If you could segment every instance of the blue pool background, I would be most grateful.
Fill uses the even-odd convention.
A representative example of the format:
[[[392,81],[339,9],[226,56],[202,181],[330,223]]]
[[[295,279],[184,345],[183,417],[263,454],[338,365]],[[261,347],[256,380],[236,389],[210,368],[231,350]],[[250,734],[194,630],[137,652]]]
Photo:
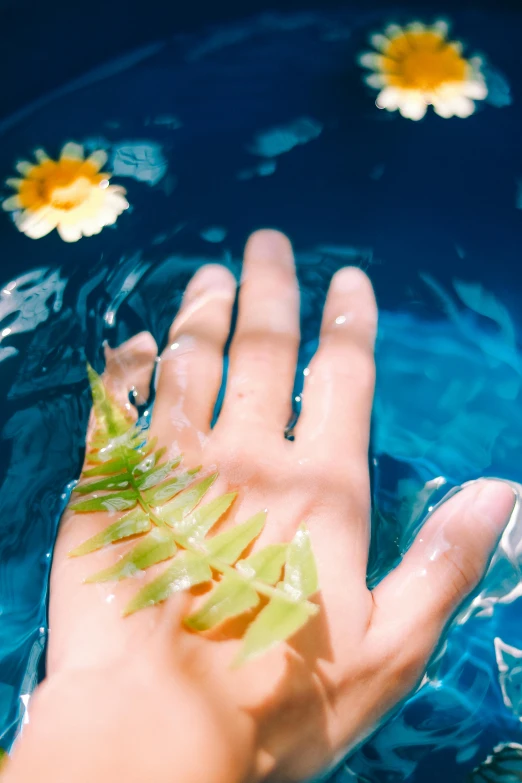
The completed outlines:
[[[243,245],[250,231],[267,224],[286,231],[294,242],[303,297],[301,369],[315,345],[321,306],[331,273],[348,262],[363,266],[371,276],[382,313],[377,355],[378,383],[372,450],[376,514],[371,576],[377,578],[405,549],[424,511],[448,489],[482,473],[521,479],[522,420],[519,298],[521,289],[522,211],[516,206],[522,173],[522,103],[519,55],[522,13],[505,8],[454,11],[417,5],[404,9],[296,11],[214,22],[153,18],[158,4],[150,6],[139,39],[129,20],[136,9],[131,3],[128,17],[92,7],[90,15],[70,9],[51,24],[36,7],[21,23],[18,9],[3,8],[8,34],[2,54],[18,65],[5,88],[4,119],[0,121],[0,177],[11,176],[14,162],[41,146],[54,156],[68,139],[109,149],[133,207],[112,230],[68,246],[53,235],[34,243],[16,231],[5,214],[0,222],[1,284],[18,283],[11,293],[0,295],[0,328],[13,331],[0,342],[2,446],[0,457],[0,745],[9,745],[23,716],[27,695],[42,674],[46,627],[46,582],[64,489],[79,471],[89,401],[85,377],[85,355],[100,368],[103,340],[115,345],[144,327],[162,344],[187,279],[202,262],[221,261],[238,273]],[[493,642],[497,635],[514,648],[522,647],[519,600],[496,606],[491,618],[475,617],[455,628],[425,687],[337,773],[336,783],[361,775],[371,781],[460,781],[500,741],[522,741],[516,701],[507,709],[499,684]],[[421,124],[379,112],[355,62],[369,35],[389,21],[432,20],[442,14],[451,20],[455,37],[487,56],[491,98],[468,120],[442,120],[430,114]],[[505,593],[518,581],[518,563],[501,560],[486,587]],[[432,495],[426,484],[439,477],[447,479]],[[75,55],[73,31],[85,33]]]

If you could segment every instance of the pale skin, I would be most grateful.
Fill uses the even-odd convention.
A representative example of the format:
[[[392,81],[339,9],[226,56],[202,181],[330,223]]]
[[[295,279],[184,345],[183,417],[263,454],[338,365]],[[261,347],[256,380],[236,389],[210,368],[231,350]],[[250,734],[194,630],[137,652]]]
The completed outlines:
[[[501,482],[481,480],[464,489],[433,513],[399,567],[370,592],[365,582],[370,530],[368,447],[375,372],[373,353],[378,311],[369,279],[358,269],[344,268],[333,277],[324,311],[320,345],[305,381],[302,412],[292,441],[285,439],[299,340],[299,298],[291,246],[283,234],[264,230],[251,236],[245,252],[238,321],[231,346],[228,383],[222,411],[214,428],[209,427],[222,375],[223,351],[229,333],[236,283],[228,270],[214,265],[201,268],[190,282],[161,358],[151,430],[172,455],[183,453],[185,466],[203,465],[220,473],[212,495],[235,489],[240,493],[224,525],[243,520],[262,509],[268,509],[268,522],[256,546],[290,540],[303,520],[309,528],[319,573],[318,615],[292,639],[238,669],[230,668],[239,646],[240,623],[207,637],[186,631],[181,619],[203,599],[197,595],[179,595],[122,620],[121,610],[132,594],[163,567],[118,584],[83,585],[84,576],[111,564],[129,549],[128,541],[84,558],[68,559],[67,553],[108,524],[106,516],[65,513],[58,536],[51,575],[48,675],[30,704],[30,718],[5,773],[6,782],[101,783],[153,781],[159,783],[242,783],[303,781],[313,776],[363,739],[416,686],[450,618],[481,577],[515,503],[512,489]],[[157,356],[153,338],[144,332],[108,355],[105,380],[123,400],[131,386],[145,399]]]

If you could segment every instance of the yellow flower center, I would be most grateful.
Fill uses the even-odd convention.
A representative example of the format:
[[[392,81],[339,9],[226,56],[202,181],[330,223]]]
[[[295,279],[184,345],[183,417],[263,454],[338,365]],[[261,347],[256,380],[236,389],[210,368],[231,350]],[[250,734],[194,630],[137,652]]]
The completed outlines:
[[[67,212],[78,207],[87,200],[93,187],[98,187],[100,183],[107,176],[97,172],[96,168],[91,162],[67,158],[63,158],[58,161],[48,160],[32,168],[27,177],[20,186],[19,195],[23,208],[35,210],[43,206],[50,206],[58,210]]]
[[[467,63],[454,45],[450,44],[438,33],[425,31],[417,33],[408,32],[393,39],[384,54],[386,59],[385,70],[388,74],[390,84],[405,89],[425,91],[433,91],[445,84],[464,81],[466,77]]]

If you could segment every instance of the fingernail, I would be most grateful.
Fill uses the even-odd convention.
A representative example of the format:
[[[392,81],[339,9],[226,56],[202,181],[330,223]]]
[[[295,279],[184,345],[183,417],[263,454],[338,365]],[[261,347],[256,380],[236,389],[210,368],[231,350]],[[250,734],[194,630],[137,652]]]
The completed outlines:
[[[260,272],[269,274],[272,268],[291,270],[293,275],[294,263],[294,257],[292,247],[288,238],[280,232],[272,229],[262,229],[251,235],[245,249],[245,259],[242,270],[241,279],[241,284],[245,283],[250,277],[253,272],[256,277]]]
[[[254,251],[261,256],[272,258],[277,261],[286,261],[293,264],[293,254],[291,245],[289,239],[282,233],[274,229],[262,229],[253,233],[249,238],[247,245],[248,252]]]
[[[359,267],[347,267],[338,271],[332,278],[332,284],[336,290],[343,292],[349,292],[354,291],[364,286],[370,284],[366,275]]]
[[[478,485],[477,493],[473,501],[473,510],[475,515],[481,519],[488,522],[491,526],[500,532],[505,528],[509,521],[513,512],[518,498],[518,494],[510,484],[502,481],[485,479],[479,481]]]
[[[227,268],[216,264],[212,264],[200,268],[194,276],[187,287],[184,299],[185,303],[193,300],[211,291],[219,291],[235,293],[236,284],[232,274]]]

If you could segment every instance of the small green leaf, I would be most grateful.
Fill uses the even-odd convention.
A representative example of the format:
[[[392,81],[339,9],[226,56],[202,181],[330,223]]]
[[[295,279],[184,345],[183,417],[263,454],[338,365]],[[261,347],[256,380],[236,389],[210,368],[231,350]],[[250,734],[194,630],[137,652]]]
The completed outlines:
[[[250,585],[238,576],[227,573],[212,592],[209,598],[200,610],[188,617],[185,621],[185,625],[196,631],[203,631],[208,630],[220,624],[226,620],[240,615],[257,606],[259,602],[258,594]]]
[[[164,446],[156,451],[150,452],[149,447],[151,443],[155,443],[157,439],[153,437],[152,441],[147,442],[146,447],[146,455],[143,449],[140,450],[141,461],[133,468],[133,472],[135,475],[142,474],[154,468],[167,451],[167,450]],[[178,460],[181,461],[181,455]]]
[[[282,570],[285,563],[288,545],[284,544],[272,544],[257,552],[245,559],[238,562],[235,567],[243,576],[252,579],[256,578],[270,585],[276,584],[280,579]]]
[[[166,449],[162,448],[154,452],[157,444],[158,438],[155,436],[149,440],[145,441],[140,450],[143,456],[151,455],[155,453],[159,455],[158,460],[165,453]]]
[[[194,543],[202,541],[210,530],[230,507],[238,494],[233,492],[223,495],[211,501],[207,504],[201,507],[175,524],[174,529],[178,537],[188,542]]]
[[[144,492],[149,489],[164,481],[170,472],[180,464],[181,457],[171,460],[164,464],[146,471],[143,474],[136,478],[136,482],[141,492]]]
[[[156,510],[157,516],[171,526],[182,520],[184,516],[192,512],[217,478],[217,472],[195,483],[180,493],[171,501]]]
[[[91,438],[90,446],[88,456],[88,463],[100,464],[120,458],[127,469],[134,465],[137,465],[146,456],[141,447],[144,445],[145,436],[143,432],[140,428],[131,427],[129,431],[117,437],[110,439],[103,437],[98,437]]]
[[[312,550],[309,532],[305,525],[301,524],[288,548],[284,577],[283,588],[295,600],[311,597],[319,588],[316,565]]]
[[[137,508],[124,516],[119,520],[98,534],[92,537],[76,548],[68,553],[68,557],[75,557],[82,556],[100,549],[124,538],[147,532],[151,529],[151,523],[148,516],[141,508]]]
[[[121,457],[117,457],[82,471],[81,479],[99,476],[121,473],[127,470],[127,461]],[[90,459],[90,455],[88,455],[88,459]]]
[[[195,474],[201,469],[198,467],[172,478],[156,487],[146,490],[143,494],[147,502],[152,506],[157,506],[163,504],[189,485]]]
[[[179,554],[166,571],[143,588],[137,594],[129,603],[124,611],[124,617],[135,612],[163,601],[175,592],[186,590],[193,586],[210,580],[212,576],[211,571],[204,557],[190,553],[186,552]]]
[[[102,428],[109,438],[117,436],[127,431],[131,422],[129,415],[112,399],[108,393],[101,377],[96,373],[92,367],[88,364],[87,371],[93,402],[94,411],[97,425]]]
[[[138,571],[143,570],[174,556],[177,549],[173,534],[164,528],[154,528],[150,534],[139,542],[136,546],[113,566],[103,570],[87,578],[85,582],[91,583],[118,580],[129,577]]]
[[[261,532],[266,522],[266,512],[260,512],[243,523],[236,525],[230,529],[212,538],[205,544],[210,557],[228,565],[233,565],[243,552]]]
[[[122,490],[121,492],[103,495],[85,500],[79,501],[71,505],[70,509],[76,512],[82,512],[105,511],[109,512],[126,510],[136,505],[137,499],[137,494],[133,488],[128,490]]]
[[[87,361],[87,374],[94,406],[100,405],[104,402],[106,395],[105,387],[101,376],[97,373],[91,365]]]
[[[118,490],[127,488],[129,486],[129,482],[126,477],[126,474],[121,475],[111,475],[97,481],[78,484],[73,491],[79,494],[86,494],[97,491],[106,490]]]
[[[239,665],[250,659],[260,655],[279,643],[287,640],[306,624],[310,617],[317,612],[317,607],[307,602],[295,602],[280,594],[273,597],[247,629],[241,650],[234,664]]]

